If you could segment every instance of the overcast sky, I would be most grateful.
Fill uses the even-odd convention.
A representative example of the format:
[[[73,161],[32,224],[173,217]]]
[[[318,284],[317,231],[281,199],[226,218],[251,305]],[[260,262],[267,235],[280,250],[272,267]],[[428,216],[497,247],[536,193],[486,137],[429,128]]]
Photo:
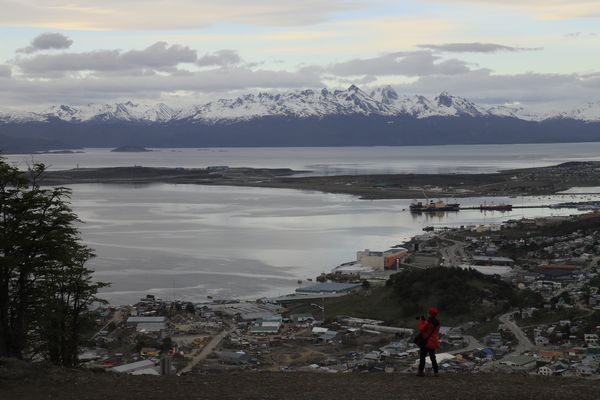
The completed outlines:
[[[0,0],[0,108],[34,109],[56,103],[74,104],[128,100],[155,102],[162,101],[173,105],[188,104],[249,92],[328,87],[333,89],[355,84],[366,90],[390,83],[399,93],[432,95],[445,91],[485,104],[519,104],[534,108],[567,108],[584,102],[600,100],[600,0],[240,0]]]

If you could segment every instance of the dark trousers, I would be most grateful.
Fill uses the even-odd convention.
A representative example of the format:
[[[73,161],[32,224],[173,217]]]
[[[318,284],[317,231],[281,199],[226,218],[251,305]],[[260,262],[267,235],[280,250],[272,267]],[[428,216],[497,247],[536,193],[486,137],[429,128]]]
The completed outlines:
[[[424,371],[426,357],[429,355],[434,373],[438,373],[438,367],[435,353],[435,349],[431,349],[424,347],[420,349],[420,361],[418,369],[419,373]]]

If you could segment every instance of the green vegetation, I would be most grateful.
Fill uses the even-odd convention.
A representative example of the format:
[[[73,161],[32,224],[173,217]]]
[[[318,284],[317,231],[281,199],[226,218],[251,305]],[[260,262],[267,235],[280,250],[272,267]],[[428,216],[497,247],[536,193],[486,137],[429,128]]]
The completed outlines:
[[[88,307],[97,300],[96,292],[106,284],[92,282],[92,271],[85,267],[85,262],[94,256],[92,250],[81,244],[76,224],[78,220],[68,204],[69,190],[64,188],[43,189],[37,184],[44,171],[44,165],[34,164],[27,177],[0,159],[0,357],[42,357],[58,365],[73,366],[77,364],[78,348],[87,323],[91,321],[87,313]]]
[[[485,322],[514,307],[541,306],[542,300],[539,295],[528,290],[518,290],[508,283],[496,277],[484,275],[476,271],[457,268],[437,267],[423,270],[408,270],[391,276],[385,287],[378,287],[345,296],[325,300],[325,318],[330,319],[340,315],[379,319],[394,324],[413,324],[416,316],[424,314],[429,306],[436,306],[440,311],[440,318],[447,324],[454,324],[469,321]],[[291,312],[311,312],[318,317],[320,312],[316,307],[311,305],[315,300],[295,303],[289,307]]]
[[[513,286],[497,277],[484,275],[474,270],[457,268],[436,267],[424,270],[412,270],[399,274],[393,275],[387,283],[397,296],[403,315],[415,315],[420,312],[428,305],[434,305],[439,308],[441,313],[453,317],[468,316],[479,321],[485,320],[492,316],[506,311],[512,307],[521,307],[532,304],[539,305],[543,300],[530,291],[517,291]]]

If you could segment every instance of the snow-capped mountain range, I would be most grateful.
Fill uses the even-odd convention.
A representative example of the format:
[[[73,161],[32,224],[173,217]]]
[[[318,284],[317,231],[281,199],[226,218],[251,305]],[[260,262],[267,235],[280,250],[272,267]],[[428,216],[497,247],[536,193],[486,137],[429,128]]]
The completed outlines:
[[[529,121],[539,121],[555,118],[560,118],[584,121],[600,121],[600,102],[587,104],[577,109],[564,112],[537,114],[520,107],[504,106],[484,107],[461,97],[453,96],[445,92],[433,97],[400,95],[390,86],[379,88],[368,93],[353,85],[345,90],[300,90],[281,93],[270,93],[248,94],[234,98],[216,100],[205,104],[182,108],[172,108],[162,103],[154,104],[137,104],[130,101],[122,103],[108,104],[92,104],[76,107],[65,105],[53,106],[43,112],[0,112],[0,122],[10,123],[47,122],[58,120],[70,122],[105,121],[163,123],[178,121],[213,123],[244,121],[270,116],[292,117],[299,118],[354,115],[408,116],[420,119],[431,117],[509,117]]]

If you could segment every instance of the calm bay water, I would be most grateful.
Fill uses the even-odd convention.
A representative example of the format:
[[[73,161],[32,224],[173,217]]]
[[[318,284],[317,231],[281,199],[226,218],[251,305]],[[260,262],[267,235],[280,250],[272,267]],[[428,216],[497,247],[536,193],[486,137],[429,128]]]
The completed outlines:
[[[74,209],[85,223],[81,228],[84,241],[97,251],[98,257],[91,262],[98,279],[113,283],[102,295],[114,304],[132,303],[149,292],[164,298],[203,300],[209,295],[217,298],[250,297],[284,294],[295,290],[299,279],[313,278],[341,263],[355,259],[356,251],[362,249],[386,249],[422,232],[423,226],[473,224],[497,222],[512,218],[570,214],[575,210],[528,209],[504,213],[487,213],[471,210],[437,216],[415,216],[406,211],[411,200],[360,200],[352,196],[302,191],[273,189],[163,184],[141,185],[106,185],[72,184]],[[160,149],[146,153],[113,153],[106,149],[87,149],[82,154],[42,154],[34,157],[55,170],[82,167],[130,166],[201,167],[220,165],[311,170],[315,174],[418,173],[464,173],[493,172],[503,169],[551,165],[567,161],[600,160],[600,143],[567,144],[333,148]],[[600,195],[581,195],[575,190],[565,196],[515,198],[474,198],[456,200],[464,205],[507,202],[514,205],[545,204],[567,201],[600,199]],[[9,155],[7,159],[24,167],[31,156]]]
[[[495,172],[501,169],[520,168],[552,165],[568,161],[587,160],[600,160],[600,143],[567,143],[561,144],[470,145],[439,146],[315,148],[229,148],[197,149],[158,149],[145,153],[124,153],[112,152],[108,149],[85,149],[83,154],[40,154],[34,156],[35,160],[46,163],[52,170],[99,167],[128,166],[138,165],[149,167],[204,167],[212,165],[275,168],[290,168],[298,170],[310,170],[319,175],[391,173],[466,173]],[[32,156],[20,155],[7,155],[8,159],[22,166],[31,161]]]
[[[368,201],[345,195],[290,190],[210,186],[157,184],[140,186],[121,185],[78,184],[72,186],[74,209],[86,223],[82,227],[83,239],[97,251],[98,257],[91,262],[98,279],[113,282],[103,296],[115,304],[130,303],[150,292],[163,298],[180,298],[194,301],[203,300],[209,295],[219,298],[244,297],[285,294],[296,289],[298,279],[312,278],[343,262],[354,259],[356,251],[364,248],[385,249],[421,232],[423,227],[429,225],[454,225],[500,221],[525,216],[573,214],[573,210],[530,209],[508,213],[482,213],[477,210],[449,213],[442,217],[416,216],[406,211],[410,200],[386,200]],[[506,199],[475,198],[458,200],[465,205],[477,205],[484,201],[509,201],[515,205],[542,204],[562,201],[562,196],[555,197]],[[587,199],[591,196],[567,195],[566,200]]]

